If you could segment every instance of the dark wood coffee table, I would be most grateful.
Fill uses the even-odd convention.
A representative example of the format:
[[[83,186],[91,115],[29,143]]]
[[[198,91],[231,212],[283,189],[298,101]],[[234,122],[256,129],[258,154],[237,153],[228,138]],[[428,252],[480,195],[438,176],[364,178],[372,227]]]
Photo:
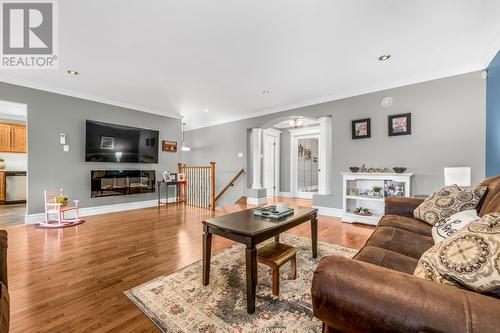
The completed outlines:
[[[317,209],[302,207],[294,207],[294,215],[278,220],[253,216],[253,209],[249,209],[203,221],[203,286],[209,285],[210,262],[211,254],[212,233],[246,245],[246,275],[247,297],[247,312],[251,314],[255,312],[255,306],[257,275],[257,255],[256,245],[275,236],[275,241],[279,241],[279,234],[305,222],[311,221],[311,230],[312,254],[313,258],[317,258]]]

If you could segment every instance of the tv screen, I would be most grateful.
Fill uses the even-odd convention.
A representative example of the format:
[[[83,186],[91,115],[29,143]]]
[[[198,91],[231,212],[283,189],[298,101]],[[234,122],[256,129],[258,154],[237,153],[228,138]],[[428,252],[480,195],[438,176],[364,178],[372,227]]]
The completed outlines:
[[[85,160],[88,162],[108,162],[131,163],[158,163],[159,131],[132,127],[112,124],[102,122],[86,120],[86,155]]]

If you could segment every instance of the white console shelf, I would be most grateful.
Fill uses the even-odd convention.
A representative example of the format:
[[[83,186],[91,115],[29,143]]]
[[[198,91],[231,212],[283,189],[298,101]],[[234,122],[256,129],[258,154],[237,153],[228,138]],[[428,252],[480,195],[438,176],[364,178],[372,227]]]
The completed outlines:
[[[341,174],[343,175],[343,210],[342,221],[347,222],[358,222],[367,224],[376,225],[384,214],[385,208],[385,196],[395,195],[400,196],[411,196],[411,189],[410,191],[412,173],[358,173],[346,172]],[[373,214],[369,216],[358,215],[354,213],[355,208],[366,208]],[[381,188],[380,194],[377,195],[373,190],[374,186]]]

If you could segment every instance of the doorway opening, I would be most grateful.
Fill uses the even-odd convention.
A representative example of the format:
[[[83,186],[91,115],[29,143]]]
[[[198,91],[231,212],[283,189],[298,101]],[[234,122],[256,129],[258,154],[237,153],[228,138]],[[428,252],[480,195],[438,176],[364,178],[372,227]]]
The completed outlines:
[[[24,223],[26,213],[27,191],[27,105],[13,102],[0,100],[0,225],[4,226]]]
[[[290,130],[291,136],[291,146],[290,160],[291,164],[290,168],[291,172],[291,191],[294,197],[312,199],[313,195],[318,193],[319,187],[319,161],[321,157],[319,148],[320,144],[320,130],[318,126],[312,126],[312,127]]]

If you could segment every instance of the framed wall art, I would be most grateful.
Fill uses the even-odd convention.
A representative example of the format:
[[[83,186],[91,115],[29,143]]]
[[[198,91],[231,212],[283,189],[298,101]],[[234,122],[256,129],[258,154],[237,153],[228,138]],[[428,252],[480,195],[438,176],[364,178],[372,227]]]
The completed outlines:
[[[177,152],[177,142],[175,141],[163,140],[162,143],[162,150],[168,152]]]
[[[357,139],[370,138],[371,136],[371,131],[370,118],[366,118],[366,119],[353,120],[352,123],[352,139]]]
[[[389,115],[388,118],[388,136],[411,135],[411,113],[405,113],[407,114]]]

